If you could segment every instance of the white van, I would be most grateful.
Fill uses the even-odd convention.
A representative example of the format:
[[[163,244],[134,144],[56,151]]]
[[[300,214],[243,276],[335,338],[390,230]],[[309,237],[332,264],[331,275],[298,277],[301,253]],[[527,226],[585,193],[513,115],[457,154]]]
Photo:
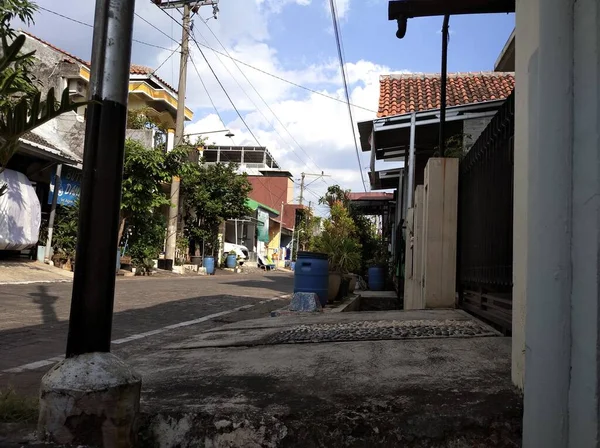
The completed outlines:
[[[239,261],[240,266],[244,262],[248,260],[249,256],[249,250],[245,246],[226,242],[224,244],[224,251],[226,254],[232,251],[234,251]]]

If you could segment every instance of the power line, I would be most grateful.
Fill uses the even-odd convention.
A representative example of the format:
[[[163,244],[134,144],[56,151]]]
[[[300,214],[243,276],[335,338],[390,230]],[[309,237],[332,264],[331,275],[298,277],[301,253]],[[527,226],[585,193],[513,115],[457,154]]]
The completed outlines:
[[[215,53],[228,58],[235,62],[243,65],[257,71],[286,83],[310,92],[330,99],[342,103],[346,103],[346,101],[293,82],[247,63],[217,50],[206,44],[199,44],[197,41],[196,44],[205,48],[209,49]],[[136,12],[136,15],[158,31],[170,39],[176,42],[178,42],[159,28],[140,16]],[[354,107],[374,113],[378,113],[371,109],[353,104]],[[166,15],[181,27],[184,25],[168,14]],[[166,10],[161,9],[165,14]]]
[[[207,65],[211,71],[213,75],[219,84],[224,93],[228,99],[231,105],[246,128],[258,145],[258,146],[263,147],[256,136],[250,128],[245,120],[237,108],[234,103],[221,81],[212,67],[206,56],[200,47],[195,36],[192,34],[189,36],[196,45]],[[257,178],[259,182],[263,185],[269,193],[272,202],[274,202],[273,198],[273,194],[269,185],[266,185],[259,175]],[[179,24],[179,22],[165,11],[166,10],[161,9],[165,14],[175,22]],[[199,77],[201,78],[198,70],[196,70]],[[180,24],[182,27],[184,26]]]
[[[224,127],[226,128],[225,123],[214,102],[205,84],[195,63],[190,53],[190,62],[191,62],[206,93],[210,101],[212,106]]]
[[[93,29],[93,25],[73,18],[51,10],[44,7],[38,5],[37,8],[44,11],[54,15],[70,21]],[[158,45],[149,43],[136,39],[131,39],[135,42],[144,45],[164,50],[170,51],[171,49]]]
[[[322,170],[304,149],[297,141],[293,136],[288,129],[275,113],[243,71],[239,66],[237,62],[233,59],[228,51],[221,41],[217,36],[212,29],[206,22],[202,21],[203,23],[217,41],[221,47],[225,52],[229,58],[233,60],[234,64],[246,80],[274,117],[298,147],[308,158],[318,170]],[[273,129],[277,132],[274,126]]]
[[[266,122],[276,134],[284,145],[284,146],[288,146],[288,144],[283,137],[263,112],[252,99],[242,86],[237,80],[233,74],[217,55],[217,59],[220,62],[231,77],[252,104],[256,111],[260,113]],[[292,154],[299,160],[301,164],[307,163],[299,157],[294,151],[293,147],[290,147]],[[269,107],[260,94],[248,79],[246,76],[247,81],[263,101]],[[205,37],[200,33],[199,33],[202,38],[207,41]],[[274,112],[269,108],[272,114]],[[239,66],[235,66],[239,69]],[[310,158],[310,156],[306,155]]]
[[[259,68],[240,60],[227,55],[214,49],[208,45],[200,44],[199,45],[211,50],[222,56],[227,57],[236,62],[261,73],[283,82],[312,93],[338,102],[347,103],[343,100],[335,97],[299,84]],[[56,12],[40,6],[38,6],[39,9],[63,18],[70,21],[83,25],[87,27],[93,28],[92,24],[86,23],[65,15]],[[176,43],[180,43],[178,41],[158,27],[147,20],[137,13],[135,15],[157,31],[165,36],[170,40]],[[132,39],[135,42],[143,45],[169,51],[172,49],[166,47],[142,41],[137,39]],[[374,113],[378,111],[354,104],[351,106]],[[180,26],[183,25],[163,10],[161,9],[164,12],[176,23]]]
[[[360,158],[360,152],[358,146],[355,129],[354,128],[354,123],[347,80],[344,61],[341,44],[341,37],[337,17],[337,13],[335,4],[335,0],[330,0],[330,4],[335,37],[342,77],[348,110],[355,148],[359,169],[363,187],[366,193],[366,186]]]

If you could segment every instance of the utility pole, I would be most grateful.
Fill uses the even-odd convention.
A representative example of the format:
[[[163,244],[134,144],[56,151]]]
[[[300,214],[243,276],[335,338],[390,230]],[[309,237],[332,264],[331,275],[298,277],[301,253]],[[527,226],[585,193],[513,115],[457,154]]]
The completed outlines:
[[[216,17],[218,10],[218,0],[185,0],[163,1],[159,0],[154,2],[162,9],[169,9],[178,8],[183,6],[183,14],[180,63],[178,89],[178,97],[174,146],[176,147],[183,144],[185,116],[185,100],[187,77],[187,64],[189,57],[189,39],[191,19],[191,10],[196,13],[199,7],[209,5],[213,6],[213,13]],[[171,206],[169,210],[166,245],[166,258],[175,261],[177,232],[179,212],[180,180],[178,176],[173,176],[171,184],[170,195]]]
[[[184,6],[180,64],[178,90],[178,97],[176,121],[174,147],[178,146],[182,144],[185,118],[185,99],[187,76],[187,63],[189,52],[190,7],[188,2]],[[166,259],[175,260],[177,231],[179,211],[179,200],[180,180],[178,176],[173,176],[171,184],[170,195],[171,206],[169,209],[169,216],[167,232],[166,255]],[[166,8],[172,8],[172,6],[160,6]]]
[[[299,202],[300,205],[303,205],[304,194],[305,184],[305,180],[306,176],[314,177],[318,178],[314,180],[318,180],[320,178],[327,177],[331,177],[330,175],[326,175],[323,171],[319,174],[307,173],[302,172],[301,175],[300,193]]]
[[[60,446],[74,443],[86,446],[134,447],[137,432],[135,422],[139,407],[141,378],[125,363],[110,353],[115,284],[115,274],[127,115],[134,6],[134,0],[96,0],[89,89],[87,113],[77,243],[77,259],[74,276],[65,359],[51,369],[42,379],[40,390],[40,412],[37,433]],[[55,198],[59,187],[55,184]]]
[[[304,172],[300,174],[302,175],[301,176],[300,192],[299,203],[301,205],[303,205],[303,196],[305,184],[305,179],[306,175]]]
[[[301,175],[301,179],[300,190],[299,203],[302,207],[303,204],[305,184],[305,180],[306,176],[316,177],[317,179],[316,180],[323,177],[332,177],[329,175],[325,175],[323,171],[319,174],[306,173],[302,172]],[[297,246],[296,253],[297,253],[299,249],[300,236],[298,233],[297,242]],[[310,204],[309,206],[309,214],[310,212]],[[293,246],[292,244],[292,248],[293,250]]]

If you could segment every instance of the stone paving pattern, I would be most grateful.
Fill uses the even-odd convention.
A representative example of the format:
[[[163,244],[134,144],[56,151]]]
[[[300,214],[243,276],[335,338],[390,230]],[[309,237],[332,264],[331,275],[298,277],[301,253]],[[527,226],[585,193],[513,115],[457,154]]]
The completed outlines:
[[[474,321],[468,320],[414,320],[398,321],[394,320],[362,321],[298,325],[265,338],[262,343],[266,344],[309,343],[380,340],[389,340],[415,338],[476,337],[489,336],[497,336],[494,332]]]
[[[227,274],[214,276],[172,277],[161,278],[139,277],[117,279],[112,334],[113,340],[157,329],[241,306],[256,304],[262,300],[290,293],[293,288],[293,277],[286,273],[271,272],[255,275]],[[41,377],[48,368],[16,375],[1,372],[4,370],[64,354],[66,342],[72,283],[39,283],[23,285],[0,285],[0,388],[12,385],[35,393]],[[179,331],[173,331],[163,337],[175,337],[215,325],[236,321],[240,315],[252,318],[268,315],[270,311],[282,306],[282,301],[277,301],[235,315],[225,316],[210,322]],[[131,347],[142,350],[151,340],[139,340],[134,342],[114,347],[119,352],[127,353]]]

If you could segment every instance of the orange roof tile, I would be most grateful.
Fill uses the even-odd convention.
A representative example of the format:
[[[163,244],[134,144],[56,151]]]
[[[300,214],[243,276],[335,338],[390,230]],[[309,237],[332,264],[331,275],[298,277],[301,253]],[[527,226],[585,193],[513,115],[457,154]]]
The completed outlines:
[[[380,91],[378,117],[383,117],[440,108],[440,74],[396,74],[380,76]],[[515,87],[514,73],[484,72],[460,73],[448,74],[447,83],[447,107],[470,104],[507,98]]]

